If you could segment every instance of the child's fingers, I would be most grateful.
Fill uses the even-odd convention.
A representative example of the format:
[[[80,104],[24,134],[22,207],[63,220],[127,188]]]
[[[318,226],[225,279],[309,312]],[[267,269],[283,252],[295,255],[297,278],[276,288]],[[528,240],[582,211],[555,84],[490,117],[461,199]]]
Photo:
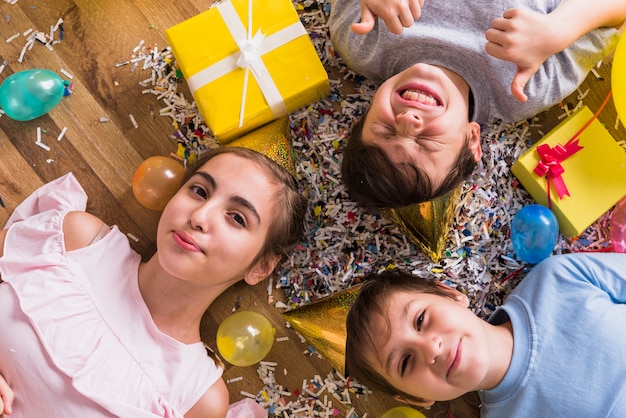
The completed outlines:
[[[376,20],[376,16],[367,8],[363,6],[361,13],[361,17],[360,22],[351,24],[351,31],[356,34],[363,35],[369,33],[373,28],[375,24]]]
[[[11,415],[12,411],[12,406],[14,399],[14,393],[13,391],[2,377],[0,375],[0,416],[3,414],[7,415]]]
[[[490,55],[496,58],[504,60],[507,60],[506,49],[500,44],[493,41],[488,41],[485,45],[485,51]]]
[[[411,9],[404,9],[400,12],[398,17],[401,25],[399,29],[401,30],[398,32],[393,32],[396,33],[400,33],[404,29],[402,28],[407,28],[412,26],[415,20],[413,13]]]
[[[409,2],[409,8],[412,15],[414,21],[418,20],[421,16],[421,8],[423,7],[424,1],[425,0],[413,0]]]
[[[526,102],[528,98],[524,92],[525,86],[532,76],[536,71],[530,68],[522,68],[518,67],[518,70],[512,81],[511,86],[511,93],[515,99],[521,102]]]

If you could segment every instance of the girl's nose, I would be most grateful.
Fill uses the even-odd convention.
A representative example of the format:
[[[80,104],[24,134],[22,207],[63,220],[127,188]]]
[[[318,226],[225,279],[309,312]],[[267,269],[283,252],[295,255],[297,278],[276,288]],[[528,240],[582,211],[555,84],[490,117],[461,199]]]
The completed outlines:
[[[191,213],[188,222],[192,228],[201,232],[207,232],[211,223],[211,220],[214,215],[214,209],[210,203],[206,202],[205,203],[195,208]]]
[[[396,117],[398,128],[398,133],[401,135],[411,137],[416,137],[420,134],[423,129],[424,125],[424,121],[420,115],[412,111],[404,111],[406,112],[399,113]]]

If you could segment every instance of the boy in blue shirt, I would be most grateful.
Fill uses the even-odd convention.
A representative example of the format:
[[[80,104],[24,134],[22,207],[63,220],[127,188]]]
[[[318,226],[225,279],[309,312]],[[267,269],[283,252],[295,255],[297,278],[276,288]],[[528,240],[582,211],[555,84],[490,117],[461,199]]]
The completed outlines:
[[[623,320],[626,316],[626,254],[610,253],[579,253],[552,256],[534,267],[486,322],[467,309],[468,300],[465,295],[440,283],[424,280],[398,270],[386,271],[363,284],[347,318],[346,368],[351,377],[375,390],[380,390],[396,395],[398,399],[415,405],[428,406],[439,400],[449,400],[477,390],[482,402],[481,417],[537,417],[541,416],[626,417],[626,339]]]

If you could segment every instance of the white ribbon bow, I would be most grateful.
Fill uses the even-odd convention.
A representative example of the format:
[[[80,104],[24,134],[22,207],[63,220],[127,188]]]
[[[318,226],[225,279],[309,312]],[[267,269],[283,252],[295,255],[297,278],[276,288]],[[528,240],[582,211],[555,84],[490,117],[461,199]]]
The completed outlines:
[[[231,55],[191,76],[187,81],[192,94],[201,87],[238,68],[245,68],[243,92],[239,120],[239,127],[243,126],[249,74],[251,71],[258,85],[275,118],[286,115],[287,111],[284,101],[269,71],[261,58],[264,54],[277,48],[301,36],[308,34],[302,23],[298,21],[269,36],[265,36],[260,29],[252,37],[252,0],[248,0],[248,24],[246,29],[230,1],[219,2],[216,6],[238,46],[239,52]]]

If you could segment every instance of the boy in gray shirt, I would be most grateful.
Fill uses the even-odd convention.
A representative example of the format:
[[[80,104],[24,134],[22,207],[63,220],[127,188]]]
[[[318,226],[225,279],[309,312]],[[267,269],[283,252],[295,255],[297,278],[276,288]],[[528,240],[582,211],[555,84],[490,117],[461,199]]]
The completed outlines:
[[[408,0],[333,0],[329,24],[332,43],[348,67],[380,85],[367,112],[355,126],[344,153],[342,169],[343,179],[354,198],[362,204],[377,207],[398,207],[434,199],[457,187],[472,171],[482,155],[480,140],[481,125],[500,119],[513,122],[530,117],[560,102],[579,86],[593,66],[614,49],[619,36],[616,27],[626,19],[626,0],[599,0],[592,5],[584,0],[474,0],[470,2],[459,0],[438,1]]]

